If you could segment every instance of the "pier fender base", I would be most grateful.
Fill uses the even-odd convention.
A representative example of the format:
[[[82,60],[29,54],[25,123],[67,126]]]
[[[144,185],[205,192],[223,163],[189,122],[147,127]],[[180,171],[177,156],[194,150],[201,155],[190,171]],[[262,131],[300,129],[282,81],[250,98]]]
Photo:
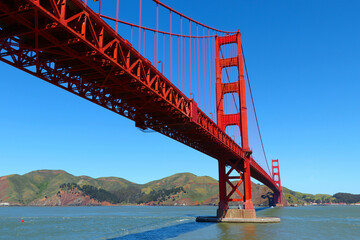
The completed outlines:
[[[272,217],[267,217],[247,218],[223,218],[208,216],[200,216],[196,218],[197,223],[198,222],[205,222],[224,223],[278,223],[280,222],[280,218]]]
[[[220,207],[217,211],[217,217],[226,219],[229,218],[239,218],[254,219],[256,218],[256,214],[255,209],[220,209]]]

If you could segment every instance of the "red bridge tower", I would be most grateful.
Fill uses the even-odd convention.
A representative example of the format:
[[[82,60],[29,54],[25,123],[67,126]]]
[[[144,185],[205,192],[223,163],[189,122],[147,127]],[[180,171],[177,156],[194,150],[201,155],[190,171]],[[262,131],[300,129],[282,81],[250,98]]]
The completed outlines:
[[[280,177],[279,162],[277,158],[276,160],[272,160],[272,173],[273,179],[276,185],[281,189],[281,183]],[[277,195],[275,192],[274,196],[274,204],[278,206],[283,206],[282,189]]]
[[[241,36],[239,31],[237,34],[220,37],[216,36],[216,93],[217,115],[217,124],[220,129],[225,131],[226,127],[233,125],[238,126],[240,130],[241,140],[241,146],[245,153],[244,159],[218,159],[219,163],[219,194],[220,198],[217,216],[223,218],[255,218],[256,216],[252,201],[251,190],[251,176],[250,172],[251,150],[249,149],[248,138],[247,113],[243,58],[241,47]],[[231,93],[237,93],[239,97],[239,112],[232,114],[224,114],[224,95]],[[224,83],[222,77],[222,70],[229,67],[237,67],[238,71],[238,78],[236,82]],[[236,44],[238,49],[238,55],[230,58],[222,58],[221,46],[227,44]],[[244,209],[229,209],[229,202],[244,202]],[[243,195],[239,190],[241,182],[244,187]],[[238,183],[235,185],[230,181],[238,179]],[[234,171],[239,175],[236,176],[230,176]],[[230,170],[226,171],[226,166],[230,166]],[[235,192],[240,197],[234,198]],[[227,192],[227,184],[231,190]]]

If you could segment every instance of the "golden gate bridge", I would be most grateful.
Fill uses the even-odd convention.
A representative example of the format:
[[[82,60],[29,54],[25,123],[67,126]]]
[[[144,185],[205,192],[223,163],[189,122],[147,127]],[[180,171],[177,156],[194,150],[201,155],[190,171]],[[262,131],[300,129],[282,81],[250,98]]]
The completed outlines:
[[[132,120],[139,129],[156,131],[218,160],[219,168],[219,204],[217,216],[223,218],[230,218],[235,215],[230,206],[232,202],[241,202],[244,206],[239,215],[246,218],[256,218],[251,193],[251,176],[270,188],[274,193],[274,204],[282,205],[282,193],[278,160],[272,160],[272,167],[270,171],[260,132],[250,85],[241,38],[240,31],[225,31],[210,27],[183,14],[157,0],[146,0],[147,8],[143,7],[143,0],[139,0],[138,23],[122,20],[118,10],[125,10],[127,2],[118,0],[107,1],[55,0],[0,0],[0,60],[15,67]],[[105,13],[103,9],[111,9],[113,13]],[[145,9],[149,17],[144,16]]]

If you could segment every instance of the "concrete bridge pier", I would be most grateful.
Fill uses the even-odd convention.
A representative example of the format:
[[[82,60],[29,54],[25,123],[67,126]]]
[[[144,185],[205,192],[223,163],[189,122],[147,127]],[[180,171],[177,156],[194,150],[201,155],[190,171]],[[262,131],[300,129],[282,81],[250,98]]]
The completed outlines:
[[[220,218],[252,218],[252,219],[256,218],[256,214],[255,209],[228,209],[224,210],[219,208],[217,211],[217,217]]]
[[[278,223],[280,222],[280,218],[272,217],[256,217],[256,213],[255,209],[239,209],[231,208],[224,210],[220,208],[217,211],[217,216],[200,216],[196,218],[197,223],[198,222],[207,222],[228,223]]]

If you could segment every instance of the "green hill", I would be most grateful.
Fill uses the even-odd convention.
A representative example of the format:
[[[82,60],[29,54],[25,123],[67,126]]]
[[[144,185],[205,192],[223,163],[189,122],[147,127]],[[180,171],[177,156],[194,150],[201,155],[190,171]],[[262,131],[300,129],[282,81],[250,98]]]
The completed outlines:
[[[62,184],[67,183],[75,183],[80,186],[89,185],[94,187],[111,191],[116,191],[136,184],[120,178],[103,178],[95,179],[85,176],[74,176],[62,170],[38,170],[22,175],[13,175],[5,176],[0,178],[0,201],[16,204],[22,204],[27,205],[36,200],[49,197],[57,194]]]
[[[193,174],[189,173],[180,173],[162,179],[150,182],[144,185],[142,191],[147,194],[153,191],[158,191],[162,189],[170,190],[180,186],[183,188],[183,191],[178,194],[171,196],[164,201],[164,204],[174,204],[174,202],[180,204],[194,205],[199,204],[209,204],[214,203],[213,198],[217,199],[218,189],[218,184],[217,180],[207,176],[197,176]]]
[[[135,204],[158,205],[180,205],[217,204],[218,200],[218,181],[208,176],[199,176],[189,173],[180,173],[144,184],[137,184],[121,178],[113,177],[102,177],[97,179],[86,176],[74,176],[62,170],[40,170],[21,175],[13,175],[5,176],[0,178],[0,202],[7,202],[14,205],[48,205],[52,206],[63,205],[90,205],[113,204]],[[253,198],[254,204],[260,205],[268,204],[269,189],[261,185],[253,184]]]
[[[360,194],[339,193],[333,194],[335,195],[323,194],[312,194],[302,193],[290,190],[285,187],[283,187],[283,193],[284,199],[289,205],[298,204],[296,205],[301,205],[315,203],[319,204],[334,203],[348,203],[346,204],[359,203],[360,201]]]
[[[317,194],[313,195],[313,194],[302,193],[294,191],[291,190],[285,187],[283,187],[283,194],[284,198],[287,202],[290,205],[294,204],[301,205],[312,203],[329,203],[336,202],[336,198],[330,195],[326,194]]]
[[[111,177],[92,178],[87,176],[75,176],[61,170],[38,170],[22,175],[17,174],[0,177],[0,202],[7,202],[13,205],[47,205],[51,206],[66,205],[100,205],[123,204],[166,205],[215,205],[218,201],[218,181],[208,176],[199,176],[189,173],[180,173],[144,184],[137,184],[121,178]],[[343,193],[339,193],[332,196],[325,194],[306,194],[294,191],[283,187],[284,203],[289,205],[296,204],[301,205],[309,203],[333,203],[338,202],[355,203],[360,201],[360,195],[355,195]],[[268,205],[272,197],[272,192],[265,186],[252,183],[252,194],[254,205]]]

